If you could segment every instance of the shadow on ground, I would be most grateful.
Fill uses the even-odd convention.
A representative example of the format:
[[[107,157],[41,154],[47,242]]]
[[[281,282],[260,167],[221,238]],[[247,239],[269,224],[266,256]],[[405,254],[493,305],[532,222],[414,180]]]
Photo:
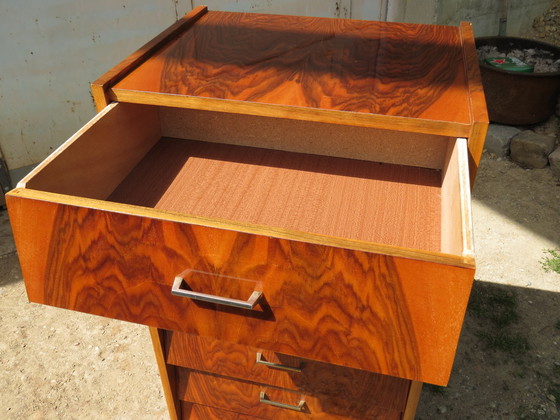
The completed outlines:
[[[417,419],[556,419],[560,418],[560,294],[533,289],[508,286],[476,281],[472,293],[456,356],[454,367],[448,388],[425,385],[417,413]]]

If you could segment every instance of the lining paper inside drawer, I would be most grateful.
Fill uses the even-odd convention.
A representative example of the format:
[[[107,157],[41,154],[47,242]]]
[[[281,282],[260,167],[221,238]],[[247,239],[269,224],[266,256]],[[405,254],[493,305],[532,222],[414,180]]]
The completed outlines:
[[[284,229],[439,252],[441,227],[441,171],[430,169],[247,147],[167,138],[162,138],[114,191],[108,200],[189,214],[236,221]]]

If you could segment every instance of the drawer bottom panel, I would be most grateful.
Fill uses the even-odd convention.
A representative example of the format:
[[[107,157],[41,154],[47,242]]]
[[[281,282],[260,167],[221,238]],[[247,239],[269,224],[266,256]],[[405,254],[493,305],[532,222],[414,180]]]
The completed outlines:
[[[317,395],[311,396],[300,393],[253,383],[185,369],[177,368],[178,381],[177,385],[178,397],[182,401],[214,407],[259,418],[279,420],[288,419],[340,420],[347,419],[374,420],[395,420],[403,418],[400,411],[384,409],[372,404],[368,401],[350,401],[343,394],[338,397]],[[261,401],[262,396],[266,402]]]

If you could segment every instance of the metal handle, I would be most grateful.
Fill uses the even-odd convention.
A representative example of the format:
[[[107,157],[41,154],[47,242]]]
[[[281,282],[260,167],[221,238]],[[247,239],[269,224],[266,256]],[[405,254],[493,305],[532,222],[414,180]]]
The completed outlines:
[[[271,405],[276,407],[288,409],[300,412],[302,412],[305,405],[305,400],[301,399],[298,405],[292,405],[278,402],[270,400],[264,391],[260,391],[260,403]]]
[[[270,362],[265,360],[261,352],[256,353],[256,363],[264,365],[270,368],[288,371],[292,372],[301,373],[302,371],[302,366],[301,364],[299,368],[297,367],[292,367]]]
[[[190,290],[182,289],[181,287],[184,280],[181,276],[176,276],[171,291],[173,295],[190,298],[190,299],[213,303],[227,306],[252,310],[257,304],[262,296],[262,291],[254,291],[246,301],[197,292]]]

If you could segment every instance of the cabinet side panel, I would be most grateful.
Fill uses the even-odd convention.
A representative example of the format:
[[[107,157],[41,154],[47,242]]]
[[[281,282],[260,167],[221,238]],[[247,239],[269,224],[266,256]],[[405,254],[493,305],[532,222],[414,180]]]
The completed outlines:
[[[445,384],[448,379],[472,282],[473,270],[445,265],[205,227],[20,198],[14,209],[19,221],[13,227],[30,300],[36,302],[261,348],[283,353],[420,381]],[[242,284],[229,281],[220,293],[237,293],[250,283],[263,292],[264,297],[254,311],[198,302],[170,294],[174,277],[188,269],[251,280]],[[37,236],[33,227],[36,223],[46,225]]]

